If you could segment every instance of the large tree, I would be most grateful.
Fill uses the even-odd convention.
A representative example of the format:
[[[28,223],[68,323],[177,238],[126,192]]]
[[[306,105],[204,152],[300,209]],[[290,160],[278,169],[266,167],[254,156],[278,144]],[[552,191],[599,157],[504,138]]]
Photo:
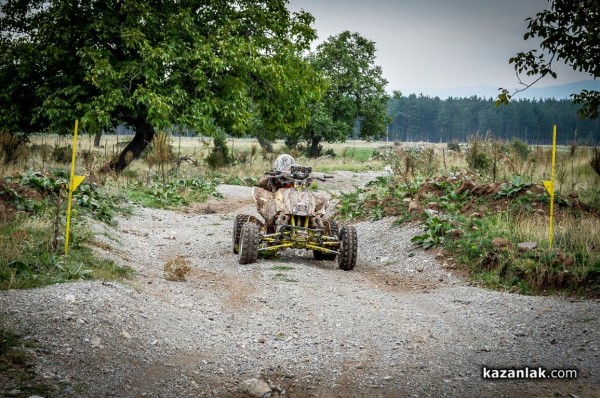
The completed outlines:
[[[531,83],[525,83],[519,78],[522,87],[516,92],[524,90],[536,83],[540,79],[548,75],[556,79],[557,75],[553,68],[556,61],[565,63],[575,70],[588,73],[595,79],[600,77],[600,2],[596,0],[549,0],[550,8],[537,14],[535,18],[528,18],[528,30],[524,36],[525,40],[536,38],[541,39],[540,52],[535,49],[525,52],[518,52],[515,57],[510,58],[509,62],[513,63],[518,76],[523,73],[537,78]],[[595,119],[599,117],[600,103],[600,92],[592,90],[583,90],[582,92],[572,94],[573,102],[584,105],[579,112],[581,116]],[[508,103],[511,97],[508,90],[502,88],[497,103]]]
[[[268,129],[284,132],[305,124],[310,116],[305,104],[315,101],[321,95],[322,79],[300,56],[315,37],[312,15],[303,12],[290,14],[284,0],[6,0],[0,6],[0,127],[15,132],[68,132],[78,116],[82,125],[91,132],[123,124],[136,131],[133,140],[105,169],[120,172],[145,149],[157,130],[180,126],[208,135],[220,130],[235,135],[243,135],[259,122]]]
[[[375,43],[356,33],[345,31],[338,35],[331,37],[317,47],[315,52],[309,56],[310,63],[325,76],[329,84],[327,91],[320,101],[313,104],[310,122],[304,127],[296,130],[296,137],[307,141],[310,156],[317,156],[320,152],[320,142],[325,141],[330,142],[343,141],[352,136],[357,125],[360,138],[371,138],[384,136],[389,118],[387,111],[388,96],[385,91],[386,81],[382,76],[382,70],[380,66],[375,65]]]

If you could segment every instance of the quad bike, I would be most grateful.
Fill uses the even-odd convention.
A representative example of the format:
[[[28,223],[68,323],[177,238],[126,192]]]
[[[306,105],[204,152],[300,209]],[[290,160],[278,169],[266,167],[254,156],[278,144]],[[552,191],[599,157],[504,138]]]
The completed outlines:
[[[274,253],[287,248],[312,250],[314,259],[319,260],[336,260],[340,269],[348,271],[355,267],[357,256],[357,234],[354,226],[344,226],[340,228],[335,221],[324,219],[328,204],[328,200],[309,191],[311,167],[292,165],[289,173],[277,172],[264,173],[278,180],[280,188],[275,193],[255,186],[252,193],[258,211],[265,221],[253,216],[242,214],[236,215],[233,226],[233,252],[238,255],[238,263],[243,264],[255,263],[259,253]]]

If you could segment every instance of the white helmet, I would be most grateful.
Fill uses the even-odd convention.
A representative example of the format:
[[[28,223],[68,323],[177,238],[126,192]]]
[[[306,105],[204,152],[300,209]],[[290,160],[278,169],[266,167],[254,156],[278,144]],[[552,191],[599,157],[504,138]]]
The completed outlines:
[[[291,171],[291,166],[295,164],[295,160],[294,159],[291,155],[287,154],[282,154],[278,156],[274,162],[273,167],[274,171],[276,171],[288,173]]]

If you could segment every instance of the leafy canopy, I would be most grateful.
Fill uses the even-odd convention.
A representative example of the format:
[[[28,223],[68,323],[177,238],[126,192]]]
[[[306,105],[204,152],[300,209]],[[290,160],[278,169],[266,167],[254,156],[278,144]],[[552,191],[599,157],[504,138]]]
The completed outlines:
[[[136,131],[137,147],[124,148],[136,157],[152,139],[155,130],[171,128],[175,124],[210,136],[221,130],[239,136],[257,124],[286,132],[307,122],[309,115],[307,104],[316,100],[321,94],[323,83],[318,74],[300,57],[316,36],[312,27],[313,17],[305,12],[289,14],[284,0],[46,0],[6,0],[0,7],[0,126],[14,132],[69,132],[75,118],[79,117],[84,128],[92,130],[115,127],[123,123]]]
[[[345,31],[338,35],[331,37],[317,47],[315,52],[308,58],[313,67],[323,73],[329,85],[325,95],[317,102],[312,105],[312,114],[308,126],[297,130],[301,137],[314,143],[323,140],[329,142],[343,141],[353,135],[356,122],[358,125],[359,137],[364,138],[378,137],[384,134],[389,118],[387,114],[388,96],[385,91],[386,81],[382,76],[382,70],[380,66],[375,65],[375,43],[356,33]]]
[[[538,13],[535,18],[528,18],[528,30],[524,37],[525,41],[531,38],[541,38],[540,53],[535,49],[525,52],[518,52],[515,57],[510,58],[509,62],[513,63],[518,76],[524,72],[529,76],[539,76],[532,84],[524,84],[519,77],[519,82],[525,87],[516,91],[522,91],[533,85],[540,79],[548,75],[556,79],[557,75],[553,68],[553,63],[560,60],[570,66],[575,70],[588,73],[595,79],[600,77],[600,4],[599,0],[583,0],[579,1],[565,0],[549,0],[551,8]],[[571,95],[575,103],[584,105],[579,112],[580,116],[595,119],[599,117],[600,101],[600,92],[591,90],[584,90]],[[507,89],[503,89],[496,102],[507,104],[511,97]]]

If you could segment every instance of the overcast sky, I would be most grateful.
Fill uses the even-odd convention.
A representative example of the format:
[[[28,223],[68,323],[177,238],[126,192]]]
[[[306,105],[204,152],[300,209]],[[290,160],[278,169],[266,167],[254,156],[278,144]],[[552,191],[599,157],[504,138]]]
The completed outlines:
[[[378,64],[383,68],[384,77],[388,80],[388,91],[399,90],[405,94],[424,91],[431,94],[431,89],[446,89],[454,87],[477,87],[481,86],[510,88],[518,86],[512,65],[508,64],[508,59],[519,51],[528,50],[537,46],[534,42],[522,40],[527,26],[525,19],[550,6],[547,0],[322,0],[290,0],[288,8],[292,11],[305,10],[313,15],[320,42],[345,30],[355,31],[376,43]],[[577,73],[567,67],[557,68],[558,79],[546,78],[537,83],[538,87],[561,84],[590,79],[590,75]]]

